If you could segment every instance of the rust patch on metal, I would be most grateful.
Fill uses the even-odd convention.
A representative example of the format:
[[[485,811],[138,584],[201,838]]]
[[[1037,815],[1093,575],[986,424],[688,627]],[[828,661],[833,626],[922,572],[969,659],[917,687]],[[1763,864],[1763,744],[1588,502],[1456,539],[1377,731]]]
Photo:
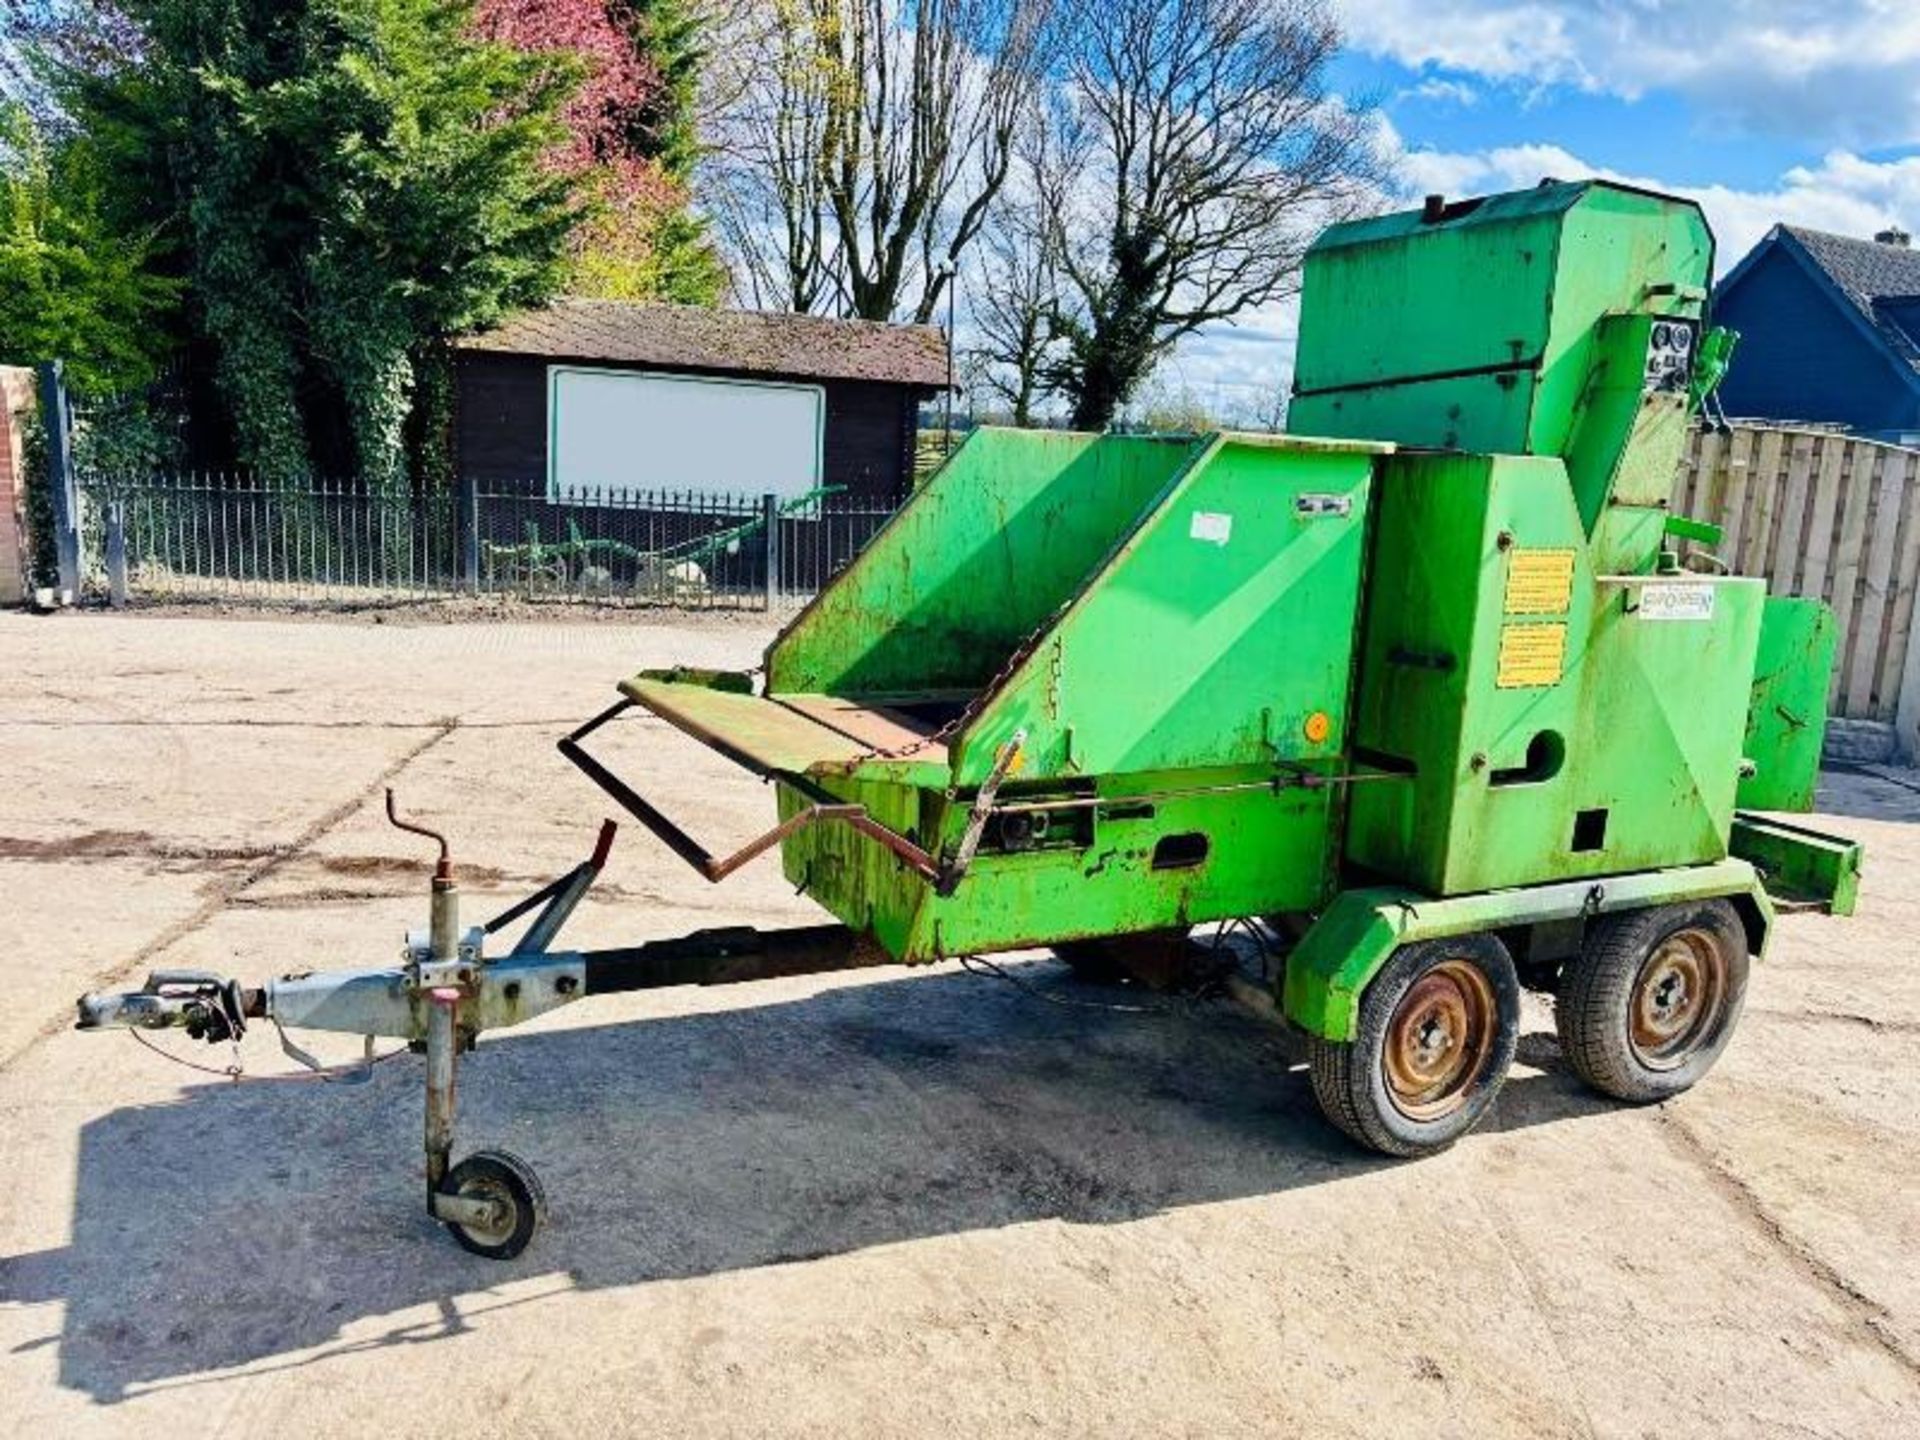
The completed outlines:
[[[1421,976],[1409,989],[1390,1018],[1382,1060],[1389,1094],[1395,1107],[1413,1121],[1431,1121],[1452,1113],[1465,1103],[1492,1050],[1498,1011],[1491,986],[1480,970],[1465,959],[1448,959]]]

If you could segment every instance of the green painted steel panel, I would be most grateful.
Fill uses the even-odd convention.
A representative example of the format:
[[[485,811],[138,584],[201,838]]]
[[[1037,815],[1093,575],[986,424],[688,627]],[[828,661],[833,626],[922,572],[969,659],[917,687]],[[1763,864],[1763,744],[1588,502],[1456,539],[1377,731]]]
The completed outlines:
[[[1294,402],[1288,428],[1300,433],[1350,434],[1428,444],[1445,416],[1423,399],[1401,408],[1413,431],[1333,429],[1321,421],[1321,399],[1343,390],[1476,370],[1534,370],[1552,343],[1552,300],[1567,212],[1583,198],[1580,186],[1559,186],[1492,197],[1437,224],[1425,221],[1419,211],[1402,212],[1331,227],[1310,247],[1305,264]],[[1468,447],[1520,450],[1520,431],[1464,437]]]
[[[1363,643],[1355,745],[1414,767],[1414,781],[1363,786],[1353,798],[1346,854],[1369,870],[1436,895],[1718,860],[1725,855],[1740,761],[1740,736],[1763,590],[1762,581],[1691,576],[1618,582],[1596,574],[1561,462],[1550,458],[1402,456],[1385,463],[1376,482],[1375,590]],[[1566,565],[1565,597],[1550,604],[1512,598],[1513,575],[1541,557]],[[1653,619],[1644,592],[1684,584],[1707,610],[1700,618]],[[1557,640],[1559,659],[1536,674],[1508,674],[1509,647]]]
[[[1528,370],[1444,377],[1421,382],[1420,404],[1411,410],[1400,386],[1384,385],[1352,389],[1315,399],[1296,397],[1289,411],[1289,426],[1302,435],[1392,435],[1402,445],[1450,451],[1483,449],[1472,442],[1481,437],[1524,435],[1539,379]],[[1506,446],[1506,450],[1523,453],[1521,446]]]
[[[984,704],[957,741],[953,768],[958,784],[979,783],[1010,736],[1025,730],[1024,776],[1047,777],[1293,761],[1327,763],[1341,750],[1374,451],[1262,437],[1229,436],[1216,441],[1176,481]]]
[[[1772,595],[1764,605],[1746,729],[1745,754],[1755,769],[1739,783],[1738,804],[1745,809],[1802,812],[1813,810],[1827,719],[1827,702],[1838,642],[1838,625],[1832,610],[1820,600]]]
[[[769,691],[859,695],[980,690],[1000,671],[1023,641],[1072,596],[1095,565],[1132,529],[1148,505],[1202,448],[1201,441],[984,429],[973,433],[847,568],[778,638],[765,657]]]
[[[1857,903],[1863,856],[1862,847],[1856,842],[1762,816],[1742,813],[1736,816],[1731,841],[1734,854],[1756,866],[1770,892],[1780,903],[1823,909],[1836,916],[1851,916]]]
[[[1117,798],[1158,795],[1150,804],[1120,803],[1096,811],[1085,842],[1004,854],[984,849],[952,895],[943,896],[873,841],[842,826],[815,826],[783,843],[784,874],[844,923],[870,930],[889,954],[911,963],[1259,914],[1316,908],[1330,892],[1331,798],[1328,790],[1274,785],[1271,770],[1205,771],[1100,777],[1098,793]],[[936,792],[825,777],[820,784],[836,795],[866,803],[878,817],[937,849],[955,844],[966,821],[967,804]],[[1204,857],[1176,868],[1155,868],[1156,847],[1169,836],[1205,836]],[[783,818],[805,802],[782,786],[780,801]]]

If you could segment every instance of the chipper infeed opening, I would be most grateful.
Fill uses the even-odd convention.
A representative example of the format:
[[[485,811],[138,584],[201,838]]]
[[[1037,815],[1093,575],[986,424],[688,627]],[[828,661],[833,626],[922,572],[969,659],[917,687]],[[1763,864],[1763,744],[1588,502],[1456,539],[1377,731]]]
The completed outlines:
[[[979,430],[773,643],[758,674],[666,670],[622,680],[619,701],[560,742],[565,755],[630,817],[714,883],[776,849],[785,874],[832,922],[794,931],[719,930],[612,951],[560,951],[557,935],[606,860],[611,823],[588,861],[482,927],[463,930],[444,840],[431,884],[430,920],[396,968],[292,976],[250,989],[212,975],[158,974],[138,993],[82,999],[81,1027],[183,1028],[203,1040],[235,1040],[251,1022],[405,1039],[426,1053],[428,1209],[474,1251],[508,1257],[526,1246],[544,1204],[530,1167],[501,1151],[452,1162],[455,1067],[478,1036],[597,993],[1049,948],[1086,973],[1177,962],[1190,929],[1244,921],[1278,961],[1226,987],[1299,1037],[1327,1117],[1366,1146],[1405,1157],[1443,1149],[1487,1113],[1514,1053],[1522,983],[1552,988],[1568,1063],[1599,1091],[1634,1102],[1688,1089],[1726,1046],[1779,902],[1849,911],[1860,865],[1858,847],[1738,808],[1808,808],[1833,642],[1832,618],[1819,603],[1768,598],[1765,581],[1726,574],[1712,525],[1669,514],[1682,444],[1733,347],[1705,315],[1713,242],[1692,203],[1590,181],[1337,225],[1308,254],[1291,434],[1152,437]],[[631,711],[648,711],[771,783],[775,806],[763,834],[716,855],[603,758],[606,733]]]

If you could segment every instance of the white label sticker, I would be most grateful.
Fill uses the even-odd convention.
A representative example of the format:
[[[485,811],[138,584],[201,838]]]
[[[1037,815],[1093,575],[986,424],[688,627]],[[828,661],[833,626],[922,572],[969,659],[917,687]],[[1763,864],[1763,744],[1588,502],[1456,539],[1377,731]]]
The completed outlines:
[[[1230,541],[1233,517],[1226,513],[1197,511],[1192,516],[1190,528],[1190,538],[1223,547]]]
[[[1643,620],[1680,621],[1705,621],[1713,618],[1715,603],[1715,587],[1708,583],[1656,583],[1641,588],[1636,614]]]

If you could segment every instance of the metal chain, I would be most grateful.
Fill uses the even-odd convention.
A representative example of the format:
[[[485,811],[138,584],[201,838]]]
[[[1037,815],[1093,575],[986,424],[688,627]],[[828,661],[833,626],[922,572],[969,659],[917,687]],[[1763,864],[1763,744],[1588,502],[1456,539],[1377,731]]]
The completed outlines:
[[[890,749],[875,747],[843,763],[850,767],[873,760],[900,760],[930,746],[943,745],[978,716],[985,702],[1036,652],[1050,627],[1050,623],[1034,630],[1017,645],[1005,663],[955,716],[932,732],[908,744]]]

